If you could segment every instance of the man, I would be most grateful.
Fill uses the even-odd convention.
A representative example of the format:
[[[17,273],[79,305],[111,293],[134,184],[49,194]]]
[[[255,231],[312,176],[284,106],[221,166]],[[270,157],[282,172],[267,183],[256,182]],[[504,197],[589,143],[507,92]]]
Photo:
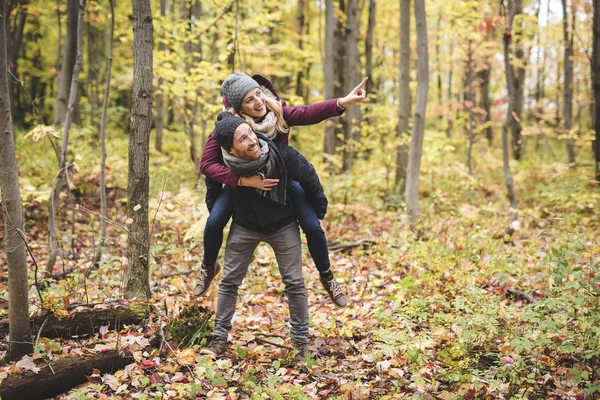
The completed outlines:
[[[302,186],[308,200],[322,219],[327,209],[327,200],[314,168],[304,157],[291,147],[274,143],[263,136],[257,137],[245,120],[228,112],[220,113],[215,125],[214,137],[221,147],[225,164],[240,176],[258,174],[262,177],[280,180],[270,191],[238,186],[233,195],[233,221],[227,240],[224,263],[224,273],[220,283],[213,339],[200,353],[216,356],[222,355],[227,350],[227,338],[236,306],[238,289],[246,275],[254,250],[260,242],[266,242],[273,248],[286,290],[290,315],[291,334],[297,354],[294,361],[302,361],[305,357],[308,338],[308,309],[306,289],[302,275],[302,265],[301,242],[290,194],[290,180],[294,179]],[[217,271],[210,271],[213,277]]]

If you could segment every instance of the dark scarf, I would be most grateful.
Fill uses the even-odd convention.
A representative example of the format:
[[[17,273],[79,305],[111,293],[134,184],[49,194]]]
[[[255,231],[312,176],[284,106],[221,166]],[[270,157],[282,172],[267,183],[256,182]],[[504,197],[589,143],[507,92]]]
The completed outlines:
[[[263,134],[257,133],[261,149],[261,156],[256,160],[247,160],[236,157],[222,148],[224,164],[239,176],[246,176],[259,175],[262,177],[272,179],[279,179],[279,183],[269,191],[255,189],[262,196],[267,197],[273,202],[285,205],[287,201],[287,189],[288,181],[287,170],[282,157],[276,145]]]

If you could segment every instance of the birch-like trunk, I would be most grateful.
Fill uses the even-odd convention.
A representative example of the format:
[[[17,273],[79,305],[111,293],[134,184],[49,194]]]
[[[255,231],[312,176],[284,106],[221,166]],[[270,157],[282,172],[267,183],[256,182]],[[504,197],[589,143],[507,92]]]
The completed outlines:
[[[346,19],[346,50],[344,68],[344,93],[349,93],[360,80],[360,59],[358,51],[359,31],[358,5],[359,0],[348,0],[347,4]],[[353,163],[360,141],[360,107],[349,107],[346,111],[343,118],[345,135],[345,144],[343,156],[343,168],[344,172],[352,172]]]
[[[114,43],[113,44],[114,34],[114,0],[110,0],[111,22],[109,45],[109,53],[107,61],[106,74],[106,80],[102,110],[100,132],[101,155],[100,168],[100,182],[101,208],[101,213],[100,230],[97,249],[96,250],[93,264],[98,267],[103,253],[106,237],[106,231],[107,225],[106,221],[107,209],[107,204],[105,178],[106,160],[107,156],[106,145],[106,120],[109,97]]]
[[[397,148],[397,156],[395,182],[396,190],[400,193],[405,193],[406,187],[407,172],[409,143],[410,138],[409,125],[412,97],[409,85],[410,81],[410,8],[411,0],[400,0],[400,55],[399,78],[399,106],[398,110],[399,120],[397,128],[397,133],[400,143]]]
[[[67,28],[65,38],[63,60],[59,77],[57,93],[54,116],[54,124],[58,127],[64,123],[66,116],[68,104],[70,97],[70,92],[73,73],[77,55],[77,46],[78,38],[81,34],[78,28],[79,24],[78,17],[80,2],[79,0],[68,0],[67,7]]]
[[[594,100],[594,109],[593,116],[595,135],[595,147],[596,181],[600,184],[600,0],[593,0],[593,28],[592,51],[592,76]]]
[[[10,361],[20,359],[23,355],[32,353],[31,332],[29,323],[28,300],[28,275],[26,259],[26,249],[22,235],[24,228],[22,202],[20,193],[15,144],[13,132],[8,79],[6,24],[8,19],[6,2],[2,1],[0,5],[0,183],[1,207],[4,217],[4,226],[6,250],[8,266],[9,316],[9,347],[6,359]]]
[[[128,263],[124,282],[126,298],[148,298],[150,294],[149,281],[149,236],[148,213],[149,171],[149,151],[150,133],[152,122],[152,106],[153,62],[152,58],[153,42],[153,24],[150,4],[150,0],[132,0],[132,17],[134,34],[133,53],[134,70],[131,118],[131,130],[129,138],[128,195],[127,212],[132,221],[128,241],[127,253]]]
[[[513,120],[513,115],[515,100],[514,81],[515,79],[513,66],[510,61],[511,47],[511,43],[513,32],[512,28],[514,19],[516,12],[520,7],[521,0],[516,0],[512,6],[510,11],[508,23],[503,35],[505,72],[508,96],[508,103],[505,118],[502,129],[503,168],[507,193],[510,202],[511,222],[517,221],[518,215],[517,202],[513,182],[512,174],[510,168],[510,159],[509,140],[508,136],[510,126]],[[512,223],[506,233],[512,234],[513,230]]]
[[[474,105],[473,82],[473,58],[472,41],[470,38],[468,42],[467,59],[467,77],[466,81],[467,87],[465,91],[465,106],[468,110],[468,139],[467,162],[469,176],[473,174],[472,165],[472,151],[475,137],[474,132],[474,114],[473,109]]]
[[[325,58],[324,67],[325,89],[325,99],[330,99],[334,97],[334,33],[336,22],[334,11],[334,4],[333,0],[326,0],[325,21]],[[335,122],[330,120],[324,121],[324,145],[323,149],[325,154],[331,155],[335,154],[336,141],[335,132]]]
[[[159,77],[158,82],[158,92],[156,96],[156,109],[155,132],[155,148],[158,152],[162,152],[163,127],[164,117],[164,96],[162,88],[164,84],[164,79],[161,77]],[[165,20],[166,12],[166,0],[161,0],[160,7],[160,14],[163,20]],[[162,53],[165,51],[166,47],[163,41],[161,41],[158,46],[158,51]]]
[[[570,138],[570,132],[572,127],[572,123],[573,77],[573,64],[572,60],[573,52],[573,41],[572,34],[569,27],[567,5],[567,0],[562,0],[563,20],[564,54],[564,79],[563,96],[564,100],[563,104],[564,108],[564,124],[565,134],[568,135],[566,144],[569,162],[570,164],[575,163],[575,150],[573,138]]]
[[[65,182],[65,178],[68,173],[66,159],[67,154],[70,128],[72,122],[77,96],[79,77],[83,55],[83,24],[86,0],[80,0],[77,24],[76,47],[77,51],[70,84],[70,90],[68,103],[64,120],[63,135],[59,158],[59,170],[54,181],[54,185],[49,202],[49,221],[48,225],[49,235],[49,259],[46,269],[48,273],[52,273],[58,254],[58,244],[56,228],[56,216],[57,204]]]
[[[413,123],[407,171],[406,198],[407,209],[410,219],[411,226],[414,230],[420,216],[419,197],[419,187],[420,171],[427,101],[428,97],[429,81],[429,69],[428,42],[426,20],[425,4],[424,0],[415,0],[414,5],[415,20],[416,24],[418,68],[418,82],[415,109],[413,117]]]

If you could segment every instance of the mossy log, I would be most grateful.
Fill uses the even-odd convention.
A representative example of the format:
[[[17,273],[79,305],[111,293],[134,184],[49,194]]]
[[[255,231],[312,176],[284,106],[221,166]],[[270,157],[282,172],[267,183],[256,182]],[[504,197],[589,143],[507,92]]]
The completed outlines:
[[[94,369],[99,370],[101,374],[114,372],[133,362],[133,358],[120,354],[115,350],[94,354],[90,356],[70,356],[40,364],[41,370],[37,373],[30,371],[26,371],[10,375],[3,380],[0,386],[0,396],[3,400],[22,399],[42,399],[51,398],[87,381],[87,376],[92,375]]]
[[[51,338],[71,338],[75,336],[82,336],[97,333],[100,326],[107,326],[111,329],[119,330],[125,325],[136,325],[146,318],[152,311],[152,307],[145,304],[133,304],[135,305],[120,306],[103,309],[93,309],[75,312],[71,315],[59,318],[53,314],[39,316],[34,318],[31,322],[33,335],[37,333],[42,326],[42,331],[40,336]],[[8,323],[0,323],[0,335],[8,333]]]

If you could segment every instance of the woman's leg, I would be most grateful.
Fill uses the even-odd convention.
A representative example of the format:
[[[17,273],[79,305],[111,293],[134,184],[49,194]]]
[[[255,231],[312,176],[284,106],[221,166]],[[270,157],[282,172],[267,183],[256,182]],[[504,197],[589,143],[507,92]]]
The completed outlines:
[[[330,270],[330,264],[327,241],[324,231],[313,207],[307,200],[304,191],[298,182],[291,180],[292,198],[296,217],[306,237],[309,250],[318,271],[322,273]]]
[[[231,188],[226,186],[222,191],[215,202],[205,225],[203,241],[204,245],[204,264],[209,265],[214,264],[217,259],[223,240],[223,231],[232,215],[233,209],[233,193]]]
[[[344,307],[347,303],[347,298],[336,281],[330,269],[331,264],[329,258],[327,240],[315,211],[306,198],[304,191],[298,182],[291,180],[292,198],[296,217],[306,237],[309,250],[317,268],[320,274],[320,280],[335,305],[339,307]]]
[[[198,282],[193,292],[195,296],[202,296],[207,292],[214,277],[219,273],[221,269],[220,264],[216,262],[223,240],[223,231],[232,214],[233,207],[232,188],[225,187],[216,200],[214,204],[207,220],[204,232],[204,260],[200,268]]]

